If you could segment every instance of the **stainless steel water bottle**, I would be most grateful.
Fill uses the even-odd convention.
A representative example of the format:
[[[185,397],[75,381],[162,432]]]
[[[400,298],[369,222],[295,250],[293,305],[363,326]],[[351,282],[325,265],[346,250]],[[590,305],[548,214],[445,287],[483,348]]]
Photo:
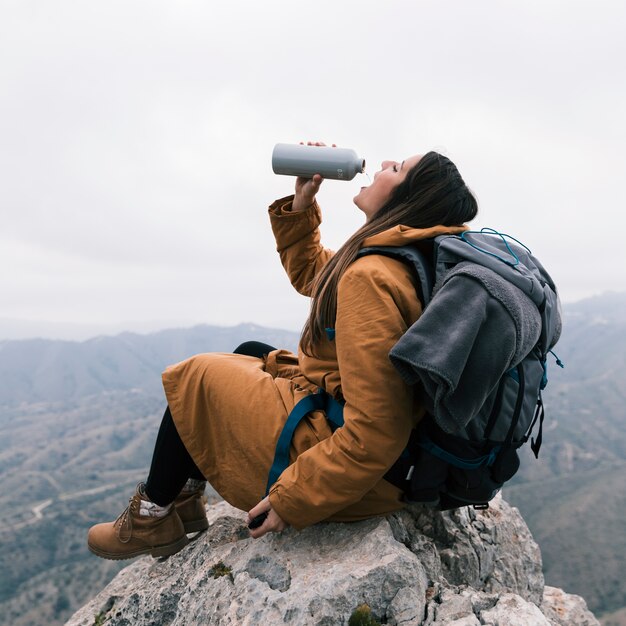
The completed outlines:
[[[315,174],[320,174],[323,178],[342,180],[352,180],[357,173],[362,173],[365,168],[365,162],[353,149],[319,146],[311,146],[299,144],[288,144],[280,143],[275,145],[272,155],[272,168],[275,174],[298,176],[311,179]]]

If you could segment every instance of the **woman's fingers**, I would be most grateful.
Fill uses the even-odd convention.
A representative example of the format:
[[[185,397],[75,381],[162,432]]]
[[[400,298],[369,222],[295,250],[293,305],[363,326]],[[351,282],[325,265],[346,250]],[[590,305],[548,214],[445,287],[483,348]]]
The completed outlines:
[[[300,177],[297,178],[297,182],[300,181],[303,191],[307,191],[309,195],[314,196],[318,192],[322,182],[324,178],[319,174],[314,174],[312,178],[308,179]]]
[[[311,146],[319,146],[324,147],[327,145],[323,142],[315,141],[308,141],[307,140],[306,145]],[[338,146],[334,143],[330,145],[333,147],[337,147]],[[299,141],[300,145],[304,145],[304,141]]]
[[[250,529],[250,535],[254,538],[259,538],[269,532],[280,532],[288,526],[271,507],[269,501],[269,497],[266,497],[248,512],[247,522]],[[261,522],[260,526],[254,527],[255,520],[257,523]],[[265,514],[265,519],[262,518]]]
[[[254,538],[259,538],[270,532],[281,532],[288,526],[272,508],[270,510],[263,524],[257,528],[250,529],[250,536]]]
[[[308,183],[313,183],[308,187],[315,188],[315,193],[318,190],[324,178],[319,174],[315,174],[312,178],[296,177],[296,189],[301,190],[306,187]]]
[[[263,513],[268,513],[271,507],[269,500],[269,496],[267,496],[262,500],[249,511],[248,514],[246,523],[250,524],[252,520]]]

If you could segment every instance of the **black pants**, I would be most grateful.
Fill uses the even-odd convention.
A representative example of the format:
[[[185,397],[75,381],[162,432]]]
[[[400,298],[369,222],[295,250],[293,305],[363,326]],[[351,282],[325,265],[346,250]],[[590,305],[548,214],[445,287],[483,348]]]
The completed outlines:
[[[174,501],[189,478],[200,480],[206,480],[195,464],[185,447],[177,431],[170,412],[167,406],[160,426],[156,441],[149,473],[145,488],[146,493],[150,500],[161,506],[165,506]],[[261,358],[276,348],[254,340],[242,344],[235,349],[234,353]]]

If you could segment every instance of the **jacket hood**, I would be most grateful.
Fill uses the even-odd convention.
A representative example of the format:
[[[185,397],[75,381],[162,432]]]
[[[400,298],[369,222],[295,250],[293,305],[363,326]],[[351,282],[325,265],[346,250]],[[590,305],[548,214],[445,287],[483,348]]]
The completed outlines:
[[[451,235],[460,233],[469,230],[469,226],[465,225],[453,226],[449,226],[439,225],[427,228],[421,229],[399,225],[369,237],[364,241],[362,247],[381,246],[387,246],[398,247],[410,244],[416,241],[432,238],[437,236],[449,234]]]

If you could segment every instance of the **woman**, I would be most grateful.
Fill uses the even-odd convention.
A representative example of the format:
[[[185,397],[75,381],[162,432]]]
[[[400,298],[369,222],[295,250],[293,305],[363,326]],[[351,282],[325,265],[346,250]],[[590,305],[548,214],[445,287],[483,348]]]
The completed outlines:
[[[124,559],[147,553],[160,557],[175,553],[187,543],[186,533],[208,527],[201,498],[206,480],[232,505],[248,512],[248,520],[265,520],[250,532],[254,538],[292,526],[299,529],[323,520],[354,521],[402,509],[402,490],[383,478],[405,448],[411,431],[424,413],[416,393],[400,379],[387,357],[390,349],[422,312],[417,285],[409,267],[395,259],[380,255],[357,256],[361,247],[415,245],[426,247],[431,237],[462,232],[477,212],[477,203],[452,162],[434,151],[398,162],[385,160],[370,186],[362,188],[353,201],[366,217],[366,222],[335,254],[321,246],[318,228],[322,217],[315,199],[323,178],[296,179],[295,195],[275,201],[268,211],[281,260],[295,289],[312,298],[311,311],[303,331],[298,357],[280,349],[264,355],[202,354],[168,368],[162,376],[169,407],[161,424],[148,480],[137,488],[128,508],[115,522],[96,525],[89,531],[88,544],[92,551],[103,558]],[[344,426],[333,430],[322,410],[311,411],[296,428],[289,452],[290,466],[265,490],[280,432],[295,404],[321,388],[343,405]]]

